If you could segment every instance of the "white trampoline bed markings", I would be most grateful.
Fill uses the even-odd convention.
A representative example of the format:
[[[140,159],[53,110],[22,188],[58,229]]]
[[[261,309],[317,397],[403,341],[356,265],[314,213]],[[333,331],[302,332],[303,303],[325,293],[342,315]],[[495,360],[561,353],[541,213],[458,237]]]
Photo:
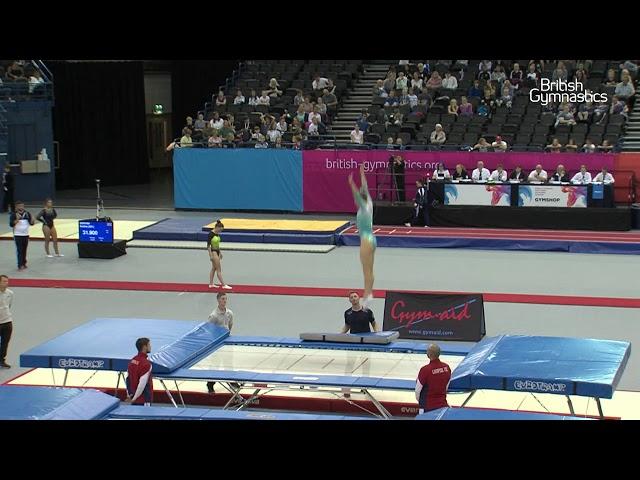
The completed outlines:
[[[338,350],[303,348],[246,346],[238,345],[225,345],[191,367],[191,369],[204,370],[251,371],[262,373],[306,375],[330,375],[389,378],[415,380],[420,368],[429,362],[425,354],[416,354],[347,350]],[[452,370],[461,362],[463,356],[442,356],[441,360],[448,364]]]

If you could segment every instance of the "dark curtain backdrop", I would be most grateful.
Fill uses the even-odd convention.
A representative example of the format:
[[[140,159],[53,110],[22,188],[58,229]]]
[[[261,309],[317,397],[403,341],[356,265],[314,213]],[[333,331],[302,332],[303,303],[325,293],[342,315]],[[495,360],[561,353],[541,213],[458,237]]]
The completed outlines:
[[[143,63],[137,62],[46,62],[54,76],[55,103],[54,108],[54,139],[60,143],[60,168],[56,174],[57,189],[89,187],[95,185],[94,179],[100,178],[103,186],[147,183],[149,179],[149,168],[146,126]]]
[[[231,76],[233,70],[237,68],[239,60],[175,60],[172,64],[172,115],[173,137],[180,137],[182,128],[186,123],[186,116],[192,116],[195,121],[197,111],[203,109],[205,102],[211,101],[211,95],[218,92],[218,87],[224,84],[226,78]],[[228,95],[236,92],[224,92]]]

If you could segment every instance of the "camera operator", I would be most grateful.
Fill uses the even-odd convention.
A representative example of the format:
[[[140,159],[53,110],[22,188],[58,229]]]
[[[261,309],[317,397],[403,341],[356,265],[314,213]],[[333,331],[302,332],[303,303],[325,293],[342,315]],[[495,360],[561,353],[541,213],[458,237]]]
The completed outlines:
[[[401,155],[391,155],[389,158],[389,166],[392,176],[392,184],[393,188],[397,193],[397,200],[401,202],[405,202],[405,161]]]

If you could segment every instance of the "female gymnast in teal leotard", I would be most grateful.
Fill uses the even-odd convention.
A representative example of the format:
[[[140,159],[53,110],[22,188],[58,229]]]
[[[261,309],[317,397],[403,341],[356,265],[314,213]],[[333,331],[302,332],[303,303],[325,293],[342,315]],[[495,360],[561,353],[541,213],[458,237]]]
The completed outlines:
[[[373,213],[373,203],[369,194],[364,169],[364,165],[361,165],[360,170],[361,186],[359,191],[353,179],[353,174],[350,174],[349,181],[354,197],[355,202],[358,207],[357,218],[357,226],[361,242],[360,247],[360,258],[363,270],[364,280],[364,298],[363,307],[367,307],[373,297],[374,271],[373,273],[375,251],[377,243],[372,229]]]

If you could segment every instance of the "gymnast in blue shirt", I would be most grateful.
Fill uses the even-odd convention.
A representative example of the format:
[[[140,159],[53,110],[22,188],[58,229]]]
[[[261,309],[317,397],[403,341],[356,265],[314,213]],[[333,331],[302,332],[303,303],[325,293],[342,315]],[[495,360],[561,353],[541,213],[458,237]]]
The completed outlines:
[[[353,174],[349,174],[349,183],[353,193],[355,202],[358,207],[357,218],[357,224],[360,240],[360,258],[363,270],[364,282],[364,298],[363,307],[368,309],[368,304],[373,298],[374,271],[373,273],[375,251],[377,244],[372,228],[373,212],[373,203],[369,194],[364,169],[364,163],[360,167],[361,188],[358,189],[353,179]]]

